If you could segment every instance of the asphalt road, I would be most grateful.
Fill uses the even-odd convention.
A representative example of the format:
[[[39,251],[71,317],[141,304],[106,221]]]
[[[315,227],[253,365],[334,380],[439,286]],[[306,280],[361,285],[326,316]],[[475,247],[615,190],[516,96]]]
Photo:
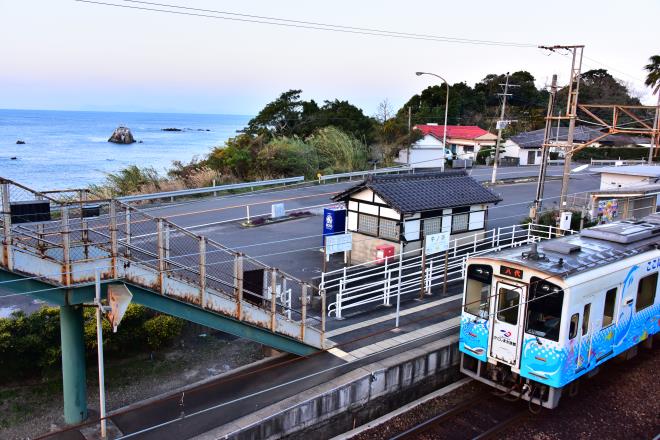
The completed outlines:
[[[313,186],[297,186],[281,189],[195,200],[144,208],[151,214],[166,217],[178,225],[191,229],[231,248],[237,249],[271,266],[279,268],[297,277],[308,280],[320,274],[322,262],[321,253],[322,207],[333,204],[330,197],[354,185],[359,181],[351,181]],[[503,197],[503,201],[489,209],[487,227],[494,228],[517,224],[528,215],[529,207],[535,196],[536,182],[498,184],[492,189]],[[250,217],[269,215],[272,203],[284,203],[286,211],[308,211],[315,215],[294,220],[252,228],[244,228],[239,225],[246,217],[249,206]],[[0,316],[18,308],[30,312],[41,306],[26,297],[14,295],[0,287]],[[573,194],[599,189],[599,177],[586,170],[572,175],[568,193]],[[511,179],[537,176],[538,167],[504,167],[499,169],[498,179]],[[545,206],[557,203],[561,182],[552,178],[546,182]],[[486,167],[473,169],[470,174],[478,181],[490,181],[492,170]],[[562,176],[562,166],[553,166],[548,171],[548,176]],[[333,256],[330,267],[337,267],[341,262],[341,256]]]

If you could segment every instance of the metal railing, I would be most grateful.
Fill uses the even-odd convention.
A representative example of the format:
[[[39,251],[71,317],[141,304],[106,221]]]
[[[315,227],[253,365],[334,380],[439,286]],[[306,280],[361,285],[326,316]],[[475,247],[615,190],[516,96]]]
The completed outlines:
[[[628,165],[645,164],[648,162],[644,159],[635,160],[631,159],[622,159],[591,159],[590,162],[591,165]]]
[[[363,178],[369,175],[379,174],[400,173],[407,173],[414,172],[414,169],[406,165],[401,166],[360,171],[343,173],[332,174],[324,175],[320,175],[318,179],[319,183],[324,183],[324,182],[333,180],[338,181],[343,179],[347,179],[351,180],[356,177],[361,177]]]
[[[176,298],[199,307],[259,326],[322,348],[325,322],[324,314],[316,318],[309,313],[308,300],[312,293],[312,286],[298,278],[201,235],[196,234],[163,218],[156,217],[118,200],[85,200],[99,210],[91,214],[80,200],[63,202],[0,177],[2,247],[0,254],[0,264],[8,270],[38,277],[49,283],[72,288],[92,280],[96,270],[100,269],[103,279],[122,279],[160,294]],[[12,203],[37,201],[50,204],[51,220],[45,220],[38,214],[28,214],[12,222]]]
[[[238,183],[199,188],[188,189],[136,195],[117,197],[116,200],[126,203],[138,201],[142,201],[172,198],[189,196],[241,189],[251,189],[259,187],[279,185],[285,185],[291,183],[303,182],[305,180],[304,176],[297,176],[288,178]]]
[[[449,250],[430,256],[422,256],[419,249],[401,253],[395,258],[380,264],[375,260],[351,267],[322,273],[319,289],[334,300],[328,304],[328,315],[341,319],[346,310],[354,308],[362,308],[367,305],[381,305],[390,306],[398,297],[430,295],[433,289],[464,278],[465,263],[468,257],[498,250],[525,245],[533,242],[573,233],[555,227],[533,224],[526,224],[499,228],[451,240]]]

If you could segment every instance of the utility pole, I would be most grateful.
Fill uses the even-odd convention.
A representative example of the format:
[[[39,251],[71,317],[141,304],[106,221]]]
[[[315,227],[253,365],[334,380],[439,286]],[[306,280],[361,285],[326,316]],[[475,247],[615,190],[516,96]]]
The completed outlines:
[[[651,165],[652,163],[654,154],[658,155],[657,154],[657,150],[659,146],[660,138],[660,89],[657,90],[658,97],[658,101],[655,112],[653,127],[653,133],[651,138],[652,140],[648,160],[648,164]]]
[[[567,208],[566,198],[568,190],[573,150],[575,124],[577,115],[577,107],[579,92],[580,79],[584,45],[576,45],[566,46],[556,45],[554,46],[539,46],[539,48],[552,51],[561,50],[569,50],[572,54],[572,62],[567,100],[567,109],[565,117],[559,117],[559,119],[568,119],[569,123],[567,138],[564,148],[564,168],[563,173],[559,207],[560,211]]]
[[[508,93],[508,87],[520,87],[517,85],[509,85],[509,72],[507,72],[506,77],[505,84],[498,84],[504,87],[504,93],[497,94],[500,96],[503,96],[503,100],[502,104],[500,117],[497,123],[497,130],[498,130],[493,168],[491,182],[494,185],[496,181],[497,169],[499,160],[501,139],[502,131],[506,124],[505,123],[504,118],[506,106],[507,97],[512,95]]]
[[[408,106],[408,125],[409,143],[407,151],[407,165],[410,166],[410,153],[412,145],[412,123],[411,106]]]
[[[540,166],[539,175],[537,183],[536,197],[533,206],[530,210],[530,218],[532,218],[534,223],[538,223],[541,210],[544,190],[544,186],[548,164],[551,133],[552,128],[554,107],[556,98],[557,88],[557,75],[553,74],[548,105],[544,135],[542,146],[542,160]],[[557,131],[560,129],[557,126]]]

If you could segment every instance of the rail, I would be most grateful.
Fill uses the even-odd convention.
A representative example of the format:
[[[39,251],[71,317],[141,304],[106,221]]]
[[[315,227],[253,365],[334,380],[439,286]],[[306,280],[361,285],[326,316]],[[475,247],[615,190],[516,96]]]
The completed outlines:
[[[465,262],[468,257],[498,250],[525,245],[533,242],[573,233],[555,227],[535,224],[527,224],[498,228],[451,240],[449,250],[430,256],[421,255],[420,249],[400,253],[396,259],[386,260],[380,265],[376,260],[349,267],[322,273],[319,289],[334,300],[328,304],[327,315],[342,319],[345,311],[354,308],[360,308],[370,305],[380,305],[389,306],[400,297],[408,297],[430,295],[433,289],[463,279],[465,275]]]
[[[0,215],[0,266],[10,271],[39,277],[44,281],[58,286],[74,288],[91,280],[97,268],[105,280],[123,280],[148,289],[157,294],[172,297],[204,309],[256,325],[319,348],[323,347],[325,315],[314,316],[309,306],[313,287],[298,278],[201,235],[196,234],[164,218],[158,218],[120,200],[93,200],[96,212],[90,214],[82,200],[59,201],[0,177],[0,191],[2,211]],[[36,212],[12,219],[14,202],[30,202],[49,203],[51,220]]]
[[[591,159],[590,164],[593,165],[612,165],[619,166],[628,165],[645,164],[648,162],[643,159],[636,160],[628,159],[624,159],[618,158],[620,159]]]
[[[414,169],[406,165],[401,166],[377,169],[343,173],[332,174],[324,175],[320,175],[318,179],[319,183],[323,183],[327,181],[333,180],[338,181],[342,179],[347,179],[351,180],[355,177],[365,177],[369,175],[379,174],[398,173],[405,172],[407,173],[414,172]]]
[[[305,181],[304,176],[297,176],[288,178],[238,183],[199,188],[162,192],[148,194],[124,196],[116,198],[116,200],[126,203],[141,201],[153,200],[189,196],[240,189],[253,189],[259,187],[278,185],[285,185],[289,183],[296,183]]]

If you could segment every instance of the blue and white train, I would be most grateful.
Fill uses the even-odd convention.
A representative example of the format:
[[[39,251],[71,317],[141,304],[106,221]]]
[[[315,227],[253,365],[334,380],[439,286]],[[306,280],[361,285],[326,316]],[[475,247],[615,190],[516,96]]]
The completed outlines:
[[[468,258],[467,263],[459,345],[463,373],[513,396],[552,408],[557,406],[563,390],[577,386],[576,380],[586,374],[594,374],[599,366],[618,355],[632,356],[641,343],[650,345],[660,328],[660,299],[658,281],[660,266],[660,217],[653,215],[641,221],[622,221],[586,229],[579,234]]]

